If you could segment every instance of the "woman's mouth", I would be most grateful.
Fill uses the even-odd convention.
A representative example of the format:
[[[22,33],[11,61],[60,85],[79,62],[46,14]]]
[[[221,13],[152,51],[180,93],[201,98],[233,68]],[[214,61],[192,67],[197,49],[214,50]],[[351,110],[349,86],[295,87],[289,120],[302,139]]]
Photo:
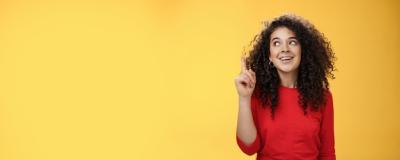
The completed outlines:
[[[280,57],[279,60],[281,60],[282,63],[287,64],[285,63],[290,63],[293,59],[295,57],[291,56],[283,56],[285,57]]]

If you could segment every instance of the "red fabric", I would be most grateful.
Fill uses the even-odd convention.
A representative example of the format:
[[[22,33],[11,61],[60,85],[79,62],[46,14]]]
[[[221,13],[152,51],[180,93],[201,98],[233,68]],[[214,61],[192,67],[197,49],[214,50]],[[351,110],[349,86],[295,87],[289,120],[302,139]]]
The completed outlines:
[[[252,155],[257,153],[257,160],[336,160],[335,151],[334,128],[334,115],[332,97],[331,93],[327,90],[326,99],[326,106],[315,112],[308,107],[308,112],[305,116],[302,108],[298,102],[299,93],[297,89],[280,86],[279,89],[279,100],[278,105],[275,111],[275,119],[272,121],[270,114],[270,107],[262,108],[261,103],[253,94],[251,102],[251,109],[253,114],[253,118],[258,132],[256,138],[252,144],[247,145],[236,135],[237,144],[242,151],[248,155]]]

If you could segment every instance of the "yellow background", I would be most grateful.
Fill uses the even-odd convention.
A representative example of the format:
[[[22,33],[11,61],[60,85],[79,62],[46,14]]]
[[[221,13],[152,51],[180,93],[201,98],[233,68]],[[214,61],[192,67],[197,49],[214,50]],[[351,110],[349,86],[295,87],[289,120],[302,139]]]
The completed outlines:
[[[252,159],[240,151],[235,142],[236,121],[238,108],[236,92],[233,81],[240,68],[239,60],[243,50],[262,28],[262,22],[286,12],[293,12],[310,20],[330,40],[338,58],[336,77],[331,83],[331,89],[334,95],[336,144],[337,159],[350,160],[391,160],[400,159],[400,75],[399,52],[400,4],[395,1],[267,1],[258,0],[226,1],[201,0],[197,1],[170,0],[116,1],[112,0],[94,1],[89,0],[63,1],[1,1],[0,2],[0,160],[85,160],[89,159],[106,160],[117,159],[148,160],[159,159],[184,160],[225,159],[229,160]]]

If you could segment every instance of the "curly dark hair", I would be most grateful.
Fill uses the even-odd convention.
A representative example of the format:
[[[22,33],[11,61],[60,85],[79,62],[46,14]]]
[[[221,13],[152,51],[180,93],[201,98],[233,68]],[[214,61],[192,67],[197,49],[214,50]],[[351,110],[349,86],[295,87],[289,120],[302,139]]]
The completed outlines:
[[[260,34],[256,36],[252,42],[252,48],[249,53],[246,63],[246,65],[256,73],[256,77],[255,96],[262,100],[263,107],[271,107],[272,118],[274,118],[274,113],[276,109],[279,97],[278,90],[280,83],[280,79],[276,68],[270,65],[269,57],[270,53],[270,36],[278,27],[285,27],[294,32],[301,46],[301,61],[298,69],[297,88],[299,92],[299,104],[303,107],[304,115],[308,114],[306,108],[310,106],[313,111],[316,111],[320,108],[325,105],[326,101],[325,95],[329,89],[328,77],[334,79],[333,71],[335,71],[334,61],[336,60],[334,53],[331,48],[330,42],[310,23],[301,17],[293,15],[283,15],[270,22],[265,22],[265,27]]]

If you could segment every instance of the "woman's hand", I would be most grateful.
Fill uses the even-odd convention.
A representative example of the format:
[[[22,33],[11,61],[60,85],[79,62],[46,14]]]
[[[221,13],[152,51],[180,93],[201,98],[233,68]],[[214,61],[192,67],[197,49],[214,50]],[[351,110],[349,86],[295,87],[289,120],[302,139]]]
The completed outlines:
[[[243,57],[241,60],[241,71],[239,75],[235,78],[235,82],[236,88],[240,99],[241,98],[250,99],[255,87],[256,81],[256,76],[255,72],[250,69],[247,69],[246,64],[246,58]]]

